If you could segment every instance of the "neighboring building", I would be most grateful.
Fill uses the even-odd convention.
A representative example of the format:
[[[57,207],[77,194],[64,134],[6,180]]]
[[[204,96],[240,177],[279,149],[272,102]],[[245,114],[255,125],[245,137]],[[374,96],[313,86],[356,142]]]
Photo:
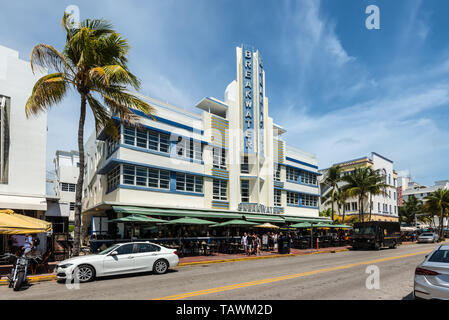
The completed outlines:
[[[48,72],[42,68],[35,69],[35,74],[31,71],[30,62],[20,59],[17,51],[0,46],[0,209],[13,209],[15,212],[37,218],[43,219],[47,210],[46,191],[46,151],[47,129],[47,114],[43,113],[37,117],[27,118],[25,114],[25,105],[36,81]]]
[[[387,195],[373,195],[371,206],[371,219],[375,221],[398,221],[397,190],[397,175],[393,167],[394,163],[390,160],[373,151],[370,157],[366,157],[334,164],[341,167],[343,176],[349,174],[357,168],[371,167],[374,171],[379,169],[384,178],[384,183],[391,185],[386,191]],[[320,206],[320,210],[324,210],[331,207],[330,203],[326,205],[324,203],[330,196],[331,192],[331,188],[324,183],[327,169],[319,171],[324,174],[320,178],[321,194],[321,198],[322,202]],[[351,198],[346,201],[345,208],[345,216],[359,215],[359,207],[358,198]],[[365,198],[363,212],[366,215],[370,213],[370,200]],[[335,213],[338,214],[337,205],[334,204]],[[344,185],[343,181],[340,186]],[[344,210],[341,207],[341,212]]]
[[[52,200],[52,205],[45,216],[53,218],[47,220],[52,221],[54,225],[60,225],[55,232],[67,232],[68,228],[68,225],[74,225],[75,195],[76,184],[79,176],[79,153],[76,151],[62,151],[58,150],[53,161],[55,166],[54,192],[55,196]]]
[[[404,201],[407,201],[409,196],[413,195],[419,200],[425,200],[425,197],[430,195],[431,193],[436,191],[439,189],[444,189],[448,190],[449,188],[449,180],[443,180],[439,181],[436,181],[434,185],[433,186],[429,186],[421,185],[417,183],[413,182],[409,182],[407,186],[407,188],[402,190],[402,196]]]
[[[142,96],[157,110],[154,119],[135,110],[140,117],[141,128],[127,126],[116,119],[117,126],[120,131],[120,141],[115,142],[103,132],[97,136],[93,134],[86,144],[86,173],[83,206],[83,223],[85,228],[92,226],[91,233],[106,233],[108,228],[107,219],[119,216],[124,212],[147,212],[154,216],[200,216],[210,219],[241,218],[245,216],[249,221],[272,222],[319,220],[318,213],[319,196],[317,159],[314,155],[287,146],[281,137],[286,131],[275,123],[269,116],[268,99],[265,95],[265,74],[259,52],[246,48],[237,48],[237,78],[226,87],[224,101],[208,97],[201,100],[195,107],[202,111],[194,113]]]

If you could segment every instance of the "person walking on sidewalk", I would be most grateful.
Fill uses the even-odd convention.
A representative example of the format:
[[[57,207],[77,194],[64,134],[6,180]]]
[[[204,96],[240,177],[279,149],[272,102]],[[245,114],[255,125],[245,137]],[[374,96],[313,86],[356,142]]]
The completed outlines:
[[[247,238],[247,245],[248,249],[247,254],[250,255],[252,254],[254,239],[252,235],[253,234],[249,234]]]
[[[244,234],[242,238],[242,243],[245,254],[249,253],[248,252],[248,239],[247,234],[245,231]]]

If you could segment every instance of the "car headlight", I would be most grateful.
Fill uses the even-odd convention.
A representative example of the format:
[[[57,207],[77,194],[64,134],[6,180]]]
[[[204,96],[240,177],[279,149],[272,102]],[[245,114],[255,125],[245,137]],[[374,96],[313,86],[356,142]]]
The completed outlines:
[[[58,265],[59,269],[60,268],[64,269],[69,267],[73,265],[72,263],[66,263],[68,264]]]
[[[367,242],[369,243],[370,241],[368,238]]]

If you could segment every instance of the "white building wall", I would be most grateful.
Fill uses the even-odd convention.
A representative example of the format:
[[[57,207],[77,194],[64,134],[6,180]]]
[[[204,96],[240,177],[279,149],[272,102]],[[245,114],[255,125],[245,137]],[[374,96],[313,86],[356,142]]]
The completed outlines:
[[[10,111],[9,130],[10,138],[8,183],[0,185],[0,208],[39,210],[46,210],[47,206],[45,197],[46,191],[46,152],[47,130],[47,113],[42,113],[38,116],[32,116],[27,120],[25,113],[25,105],[36,81],[48,72],[42,68],[35,69],[35,74],[31,71],[30,62],[19,59],[19,52],[0,46],[0,94],[10,98]]]

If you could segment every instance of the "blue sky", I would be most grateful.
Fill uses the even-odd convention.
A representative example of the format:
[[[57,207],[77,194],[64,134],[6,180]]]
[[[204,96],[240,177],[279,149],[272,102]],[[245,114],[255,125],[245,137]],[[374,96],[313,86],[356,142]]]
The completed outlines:
[[[263,56],[271,115],[277,123],[288,130],[285,138],[289,144],[317,154],[321,169],[335,163],[367,155],[373,150],[393,160],[397,171],[409,171],[415,180],[425,184],[441,179],[449,179],[449,23],[446,15],[449,9],[447,0],[349,0],[243,1],[184,0],[132,1],[48,1],[30,2],[1,0],[3,16],[0,20],[0,44],[20,51],[21,57],[27,60],[33,46],[39,43],[49,43],[62,50],[64,37],[59,21],[67,5],[76,4],[80,9],[81,18],[104,18],[110,20],[116,28],[131,43],[130,68],[142,81],[142,93],[187,109],[207,95],[222,99],[226,85],[235,79],[235,47],[245,43],[258,48]],[[74,93],[48,113],[48,168],[52,170],[52,159],[57,149],[76,149],[79,101]],[[381,30],[365,29],[365,8],[372,3],[380,7]],[[88,117],[86,133],[93,131],[92,116]]]

